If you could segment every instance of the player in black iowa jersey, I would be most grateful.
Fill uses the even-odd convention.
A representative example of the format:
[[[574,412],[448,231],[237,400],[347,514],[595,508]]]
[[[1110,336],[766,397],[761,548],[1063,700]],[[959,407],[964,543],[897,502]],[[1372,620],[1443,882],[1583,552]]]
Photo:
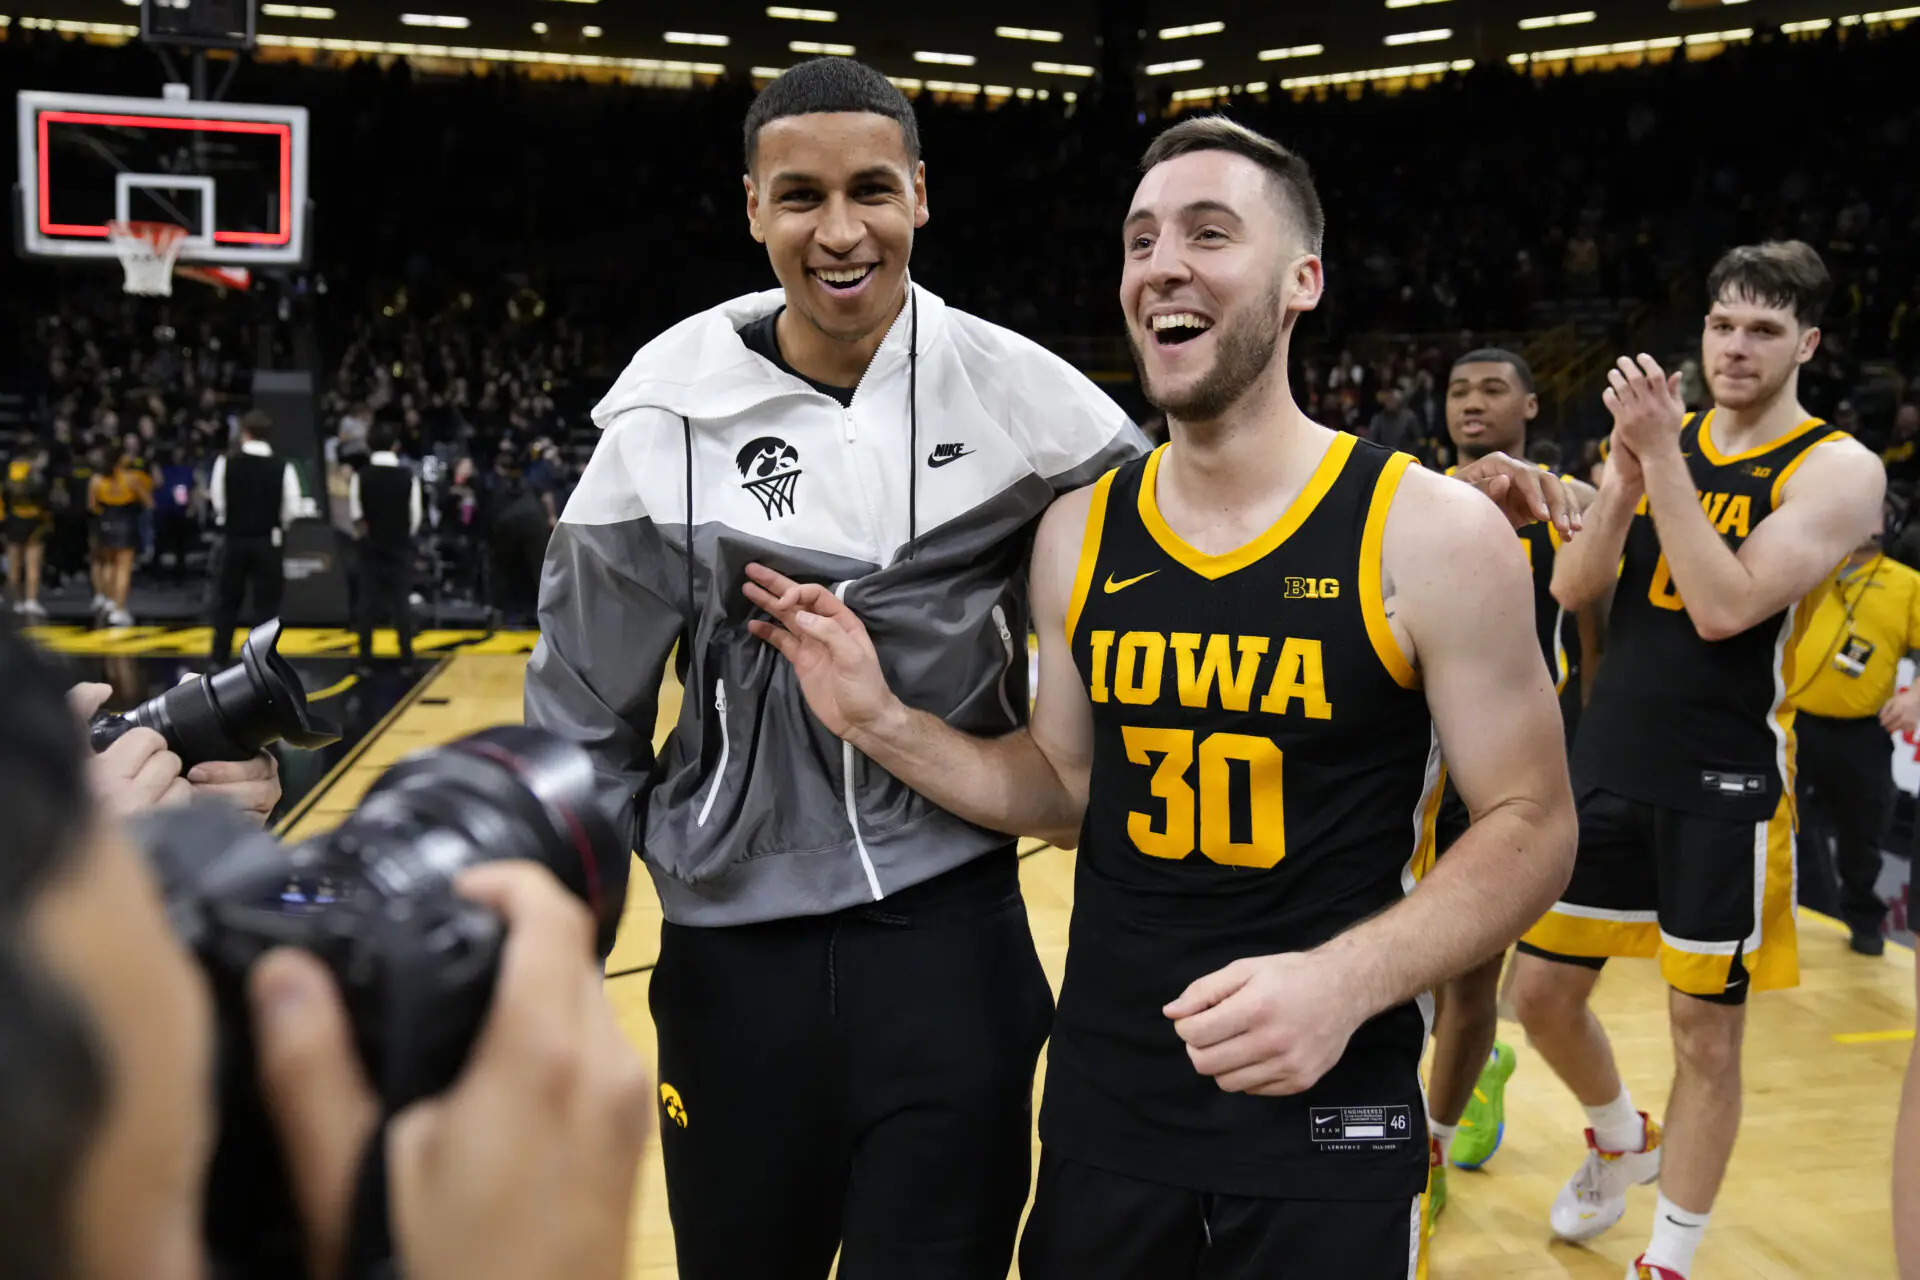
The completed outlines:
[[[1040,1121],[1044,1158],[1019,1257],[1023,1280],[1265,1280],[1284,1275],[1396,1280],[1423,1273],[1427,1144],[1417,1068],[1425,1033],[1422,992],[1507,945],[1563,885],[1574,839],[1559,717],[1534,641],[1525,561],[1502,514],[1462,485],[1304,417],[1288,391],[1286,355],[1293,324],[1322,294],[1320,209],[1303,161],[1268,140],[1217,117],[1176,124],[1152,145],[1124,232],[1123,308],[1149,397],[1168,414],[1172,443],[1056,503],[1039,525],[1030,581],[1041,669],[1031,728],[992,741],[969,737],[893,699],[865,628],[821,585],[800,586],[756,566],[748,598],[775,618],[751,626],[788,657],[815,713],[863,754],[939,804],[987,827],[1079,844],[1072,930]],[[1429,876],[1442,743],[1477,823]],[[1511,493],[1559,489],[1539,472],[1504,461]]]
[[[1431,1143],[1430,1222],[1437,1223],[1447,1202],[1446,1160],[1468,1170],[1483,1167],[1502,1143],[1505,1128],[1504,1089],[1518,1061],[1512,1047],[1497,1041],[1499,988],[1505,952],[1448,981],[1437,991],[1433,1055],[1427,1075],[1427,1102]],[[1447,428],[1461,464],[1470,464],[1495,452],[1526,458],[1528,426],[1540,411],[1531,369],[1521,355],[1496,347],[1467,352],[1455,361],[1448,378],[1445,403]],[[1551,522],[1540,522],[1517,529],[1532,573],[1535,635],[1560,701],[1568,741],[1578,720],[1584,684],[1581,660],[1597,627],[1596,608],[1570,613],[1555,600],[1550,589],[1556,554],[1566,540]],[[1468,827],[1468,812],[1451,786],[1444,795],[1437,825],[1437,850],[1443,854]],[[1562,476],[1581,511],[1594,500],[1593,486]]]
[[[1831,281],[1813,249],[1796,241],[1735,248],[1710,272],[1702,358],[1716,407],[1687,416],[1671,379],[1650,356],[1619,360],[1604,400],[1614,419],[1608,468],[1583,534],[1557,557],[1553,594],[1571,609],[1611,596],[1606,655],[1579,730],[1572,760],[1580,806],[1580,855],[1568,892],[1523,940],[1512,996],[1533,1044],[1590,1111],[1589,1157],[1552,1206],[1554,1232],[1575,1240],[1599,1234],[1623,1215],[1627,1184],[1662,1181],[1653,1240],[1630,1275],[1660,1280],[1686,1277],[1738,1131],[1745,994],[1797,985],[1793,827],[1793,662],[1800,631],[1837,568],[1878,521],[1884,480],[1878,459],[1798,404],[1798,370],[1819,344],[1817,324]],[[1667,982],[1676,1071],[1668,1106],[1664,1169],[1660,1126],[1634,1110],[1602,1029],[1586,1003],[1607,956],[1657,956]]]

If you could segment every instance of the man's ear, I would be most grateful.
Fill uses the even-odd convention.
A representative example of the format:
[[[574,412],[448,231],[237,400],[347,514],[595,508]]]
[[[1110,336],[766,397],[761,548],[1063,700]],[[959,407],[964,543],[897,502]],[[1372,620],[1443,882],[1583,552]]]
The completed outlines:
[[[750,233],[755,241],[764,244],[766,239],[765,233],[760,221],[760,200],[758,191],[751,174],[744,174],[742,179],[746,200],[746,211],[749,224]]]
[[[927,193],[925,163],[921,161],[916,163],[912,184],[915,202],[914,225],[916,229],[924,227],[928,222],[930,215]]]

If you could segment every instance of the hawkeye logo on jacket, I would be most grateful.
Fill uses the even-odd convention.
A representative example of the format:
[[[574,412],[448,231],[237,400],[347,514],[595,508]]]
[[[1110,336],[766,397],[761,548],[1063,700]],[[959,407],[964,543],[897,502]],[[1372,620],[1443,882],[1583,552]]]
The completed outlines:
[[[794,494],[801,471],[798,450],[780,438],[768,436],[752,440],[737,453],[736,464],[743,478],[742,486],[757,498],[767,518],[795,513]]]

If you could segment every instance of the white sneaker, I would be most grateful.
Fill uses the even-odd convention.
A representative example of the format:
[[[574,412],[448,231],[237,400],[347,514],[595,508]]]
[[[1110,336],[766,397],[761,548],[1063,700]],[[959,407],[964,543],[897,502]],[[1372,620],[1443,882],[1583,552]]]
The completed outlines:
[[[48,615],[44,606],[37,600],[26,600],[18,609],[30,618],[45,619]]]
[[[107,612],[113,607],[111,602],[104,594],[96,593],[93,598],[91,610],[95,614]]]
[[[1594,1238],[1616,1224],[1625,1213],[1627,1187],[1655,1182],[1661,1170],[1661,1128],[1642,1112],[1645,1137],[1641,1150],[1632,1152],[1608,1152],[1597,1147],[1591,1128],[1585,1132],[1590,1153],[1556,1198],[1550,1213],[1551,1228],[1560,1239],[1577,1242]]]
[[[107,623],[108,627],[117,628],[130,627],[134,625],[133,616],[126,610],[113,607],[108,614]]]

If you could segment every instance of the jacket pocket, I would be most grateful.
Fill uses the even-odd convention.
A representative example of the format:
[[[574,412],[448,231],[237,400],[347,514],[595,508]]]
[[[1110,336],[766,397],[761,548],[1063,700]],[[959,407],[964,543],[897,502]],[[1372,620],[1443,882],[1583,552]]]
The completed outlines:
[[[725,680],[716,679],[713,705],[717,714],[721,738],[721,748],[714,770],[712,781],[702,802],[696,820],[696,827],[702,827],[706,825],[725,780],[731,753],[731,734],[727,716],[728,706]]]

